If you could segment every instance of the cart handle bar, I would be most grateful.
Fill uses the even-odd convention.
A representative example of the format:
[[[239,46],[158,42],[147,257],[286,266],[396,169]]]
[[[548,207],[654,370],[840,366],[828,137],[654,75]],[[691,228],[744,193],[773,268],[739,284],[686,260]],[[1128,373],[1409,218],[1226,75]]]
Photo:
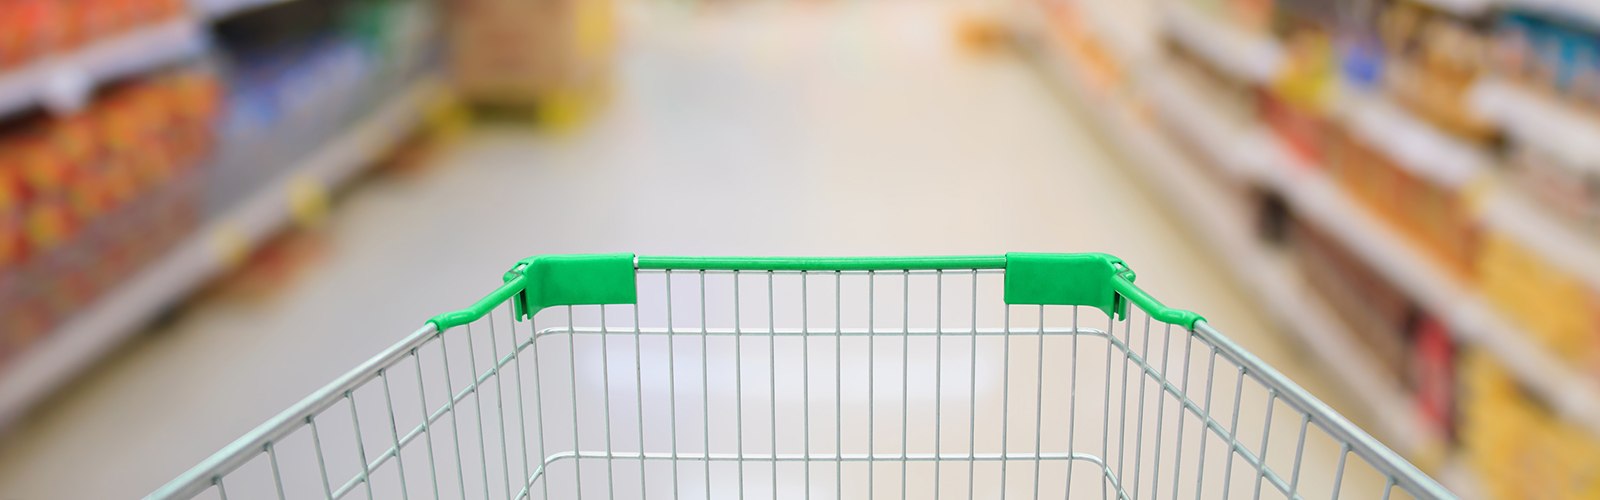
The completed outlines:
[[[480,319],[501,304],[511,300],[517,320],[528,318],[547,307],[565,305],[637,304],[636,270],[811,271],[823,272],[1005,269],[1005,303],[1015,305],[1077,305],[1097,307],[1108,315],[1126,316],[1129,301],[1157,320],[1191,329],[1203,318],[1194,312],[1166,307],[1132,283],[1137,277],[1121,258],[1101,253],[1052,254],[1048,253],[1009,253],[1000,255],[919,257],[717,257],[639,256],[629,253],[601,254],[543,255],[523,259],[504,275],[501,287],[468,308],[435,316],[428,320],[439,332]]]

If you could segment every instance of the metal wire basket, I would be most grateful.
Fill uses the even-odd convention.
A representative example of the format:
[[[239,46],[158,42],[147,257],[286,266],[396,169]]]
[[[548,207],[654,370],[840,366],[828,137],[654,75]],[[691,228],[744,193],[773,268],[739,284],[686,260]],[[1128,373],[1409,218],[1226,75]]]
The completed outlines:
[[[149,498],[739,498],[1237,498],[1390,497],[1398,491],[1423,500],[1455,498],[1435,481],[1192,313],[1165,307],[1132,284],[1136,275],[1120,260],[1103,254],[1014,254],[970,257],[782,258],[635,257],[631,254],[544,256],[523,260],[504,276],[504,285],[466,310],[444,314],[151,494]]]

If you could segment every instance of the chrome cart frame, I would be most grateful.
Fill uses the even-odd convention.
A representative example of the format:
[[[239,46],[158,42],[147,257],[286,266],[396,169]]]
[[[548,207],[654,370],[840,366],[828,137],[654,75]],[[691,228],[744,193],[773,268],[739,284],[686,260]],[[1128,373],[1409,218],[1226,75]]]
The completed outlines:
[[[148,498],[395,498],[935,498],[1020,497],[1183,498],[1340,498],[1340,494],[1388,498],[1398,490],[1418,499],[1453,499],[1444,487],[1193,313],[1166,307],[1132,284],[1136,275],[1119,259],[1101,254],[1014,254],[964,257],[809,258],[636,257],[631,254],[541,256],[523,260],[504,276],[504,284],[468,309],[441,315],[151,494]]]

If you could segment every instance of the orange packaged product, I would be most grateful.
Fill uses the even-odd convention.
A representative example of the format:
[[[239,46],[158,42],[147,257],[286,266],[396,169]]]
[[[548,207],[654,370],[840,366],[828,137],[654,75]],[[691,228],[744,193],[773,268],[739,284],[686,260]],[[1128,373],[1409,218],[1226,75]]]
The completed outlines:
[[[102,0],[71,0],[72,8],[77,14],[84,38],[91,41],[107,38],[119,32],[125,26],[123,14],[115,3]]]
[[[25,195],[15,161],[9,153],[5,145],[0,144],[0,276],[4,276],[10,270],[20,265],[27,256],[22,221]]]
[[[64,244],[74,234],[75,226],[71,208],[62,198],[38,199],[28,207],[24,222],[29,247],[32,253],[42,253],[51,251]]]
[[[23,41],[25,45],[24,53],[27,60],[36,59],[56,49],[64,36],[65,24],[57,2],[50,0],[12,0],[8,10],[24,28],[28,35]]]
[[[1472,112],[1464,97],[1486,66],[1485,54],[1489,36],[1473,19],[1465,19],[1413,0],[1398,0],[1386,4],[1378,18],[1379,33],[1389,57],[1384,70],[1384,86],[1396,101],[1434,124],[1462,137],[1478,141],[1488,141],[1495,133],[1495,129],[1488,121]]]
[[[51,52],[60,53],[76,50],[92,40],[87,24],[90,14],[88,10],[82,7],[83,0],[54,0],[52,14],[59,26]]]
[[[1480,230],[1472,211],[1470,192],[1475,178],[1454,178],[1415,171],[1369,145],[1350,131],[1341,127],[1333,134],[1335,146],[1328,162],[1333,176],[1344,188],[1365,205],[1418,242],[1459,277],[1471,280],[1475,273],[1475,262]]]
[[[94,122],[97,116],[91,112],[75,116],[55,119],[49,126],[50,147],[64,169],[74,174],[69,183],[64,187],[65,193],[71,200],[77,217],[84,220],[90,220],[113,208],[111,202],[94,189],[103,157],[97,145]]]
[[[35,33],[34,28],[21,13],[17,3],[13,0],[0,0],[0,72],[23,65],[32,57],[33,48],[30,43]]]
[[[1462,415],[1460,436],[1469,461],[1483,485],[1488,498],[1499,500],[1545,499],[1554,500],[1576,500],[1600,498],[1600,441],[1585,429],[1563,420],[1519,385],[1515,379],[1487,353],[1473,351],[1462,357],[1461,368]]]
[[[1478,265],[1482,289],[1489,300],[1517,320],[1538,341],[1576,366],[1588,368],[1593,376],[1600,377],[1600,295],[1585,282],[1550,264],[1506,235],[1492,233],[1486,236]]]

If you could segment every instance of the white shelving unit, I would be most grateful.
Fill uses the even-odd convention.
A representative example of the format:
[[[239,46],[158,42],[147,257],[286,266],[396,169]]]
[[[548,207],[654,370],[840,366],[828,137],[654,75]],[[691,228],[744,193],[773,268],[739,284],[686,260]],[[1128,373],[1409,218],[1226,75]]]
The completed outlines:
[[[1543,396],[1565,417],[1600,435],[1600,388],[1543,347],[1533,343],[1531,335],[1496,312],[1468,286],[1453,278],[1395,230],[1361,207],[1314,166],[1299,164],[1287,152],[1280,154],[1279,168],[1267,171],[1266,182],[1283,195],[1298,215],[1307,217],[1339,239],[1425,309],[1438,316],[1463,340],[1478,344],[1495,355],[1525,383]]]
[[[205,17],[211,19],[222,19],[245,11],[293,0],[190,0],[191,6]]]
[[[1600,4],[1591,0],[1420,0],[1424,3],[1448,12],[1467,17],[1482,15],[1494,7],[1535,11],[1561,16],[1572,17],[1592,25],[1600,25]]]
[[[1211,62],[1219,69],[1240,80],[1258,84],[1266,84],[1278,74],[1284,59],[1284,50],[1275,40],[1263,35],[1250,33],[1218,21],[1183,2],[1162,2],[1160,14],[1161,28],[1169,35]]]
[[[1075,74],[1070,64],[1045,41],[1037,59],[1055,79],[1089,109],[1107,134],[1139,169],[1139,173],[1167,199],[1174,203],[1174,209],[1219,256],[1224,258],[1228,268],[1285,328],[1322,356],[1322,360],[1374,419],[1385,442],[1404,453],[1423,453],[1436,448],[1440,438],[1432,434],[1410,405],[1397,381],[1383,377],[1376,360],[1366,353],[1330,311],[1305,288],[1287,262],[1260,243],[1251,235],[1247,210],[1217,190],[1173,144],[1149,123],[1141,122],[1126,100],[1091,94]],[[1202,127],[1204,140],[1220,140],[1217,152],[1230,159],[1249,158],[1247,145],[1255,142],[1248,134],[1230,134],[1228,125],[1213,121]]]
[[[1505,7],[1538,11],[1562,16],[1575,17],[1581,22],[1585,22],[1591,25],[1600,25],[1600,3],[1592,0],[1481,0],[1492,2],[1497,5]]]
[[[1470,94],[1470,103],[1474,109],[1495,122],[1515,141],[1524,143],[1570,164],[1600,169],[1600,118],[1591,115],[1513,84],[1492,79],[1483,79],[1475,85]],[[1550,213],[1535,206],[1533,201],[1517,195],[1501,195],[1486,203],[1484,209],[1484,222],[1491,227],[1514,237],[1556,265],[1586,280],[1591,287],[1600,291],[1600,236],[1573,226]]]
[[[1486,151],[1461,139],[1454,137],[1381,97],[1361,94],[1351,90],[1345,90],[1333,108],[1341,111],[1341,121],[1362,142],[1381,151],[1409,171],[1440,185],[1460,187],[1489,175],[1490,156]]]
[[[226,270],[241,250],[255,247],[292,223],[293,186],[310,182],[330,189],[344,184],[415,129],[424,117],[424,107],[444,88],[438,77],[422,78],[392,100],[308,155],[281,177],[256,191],[232,210],[209,222],[166,254],[74,316],[0,372],[0,429],[5,428],[35,403],[138,330],[146,322]]]
[[[96,41],[74,52],[49,56],[21,67],[0,74],[0,119],[39,105],[58,111],[73,111],[84,105],[95,88],[107,81],[143,72],[195,56],[203,52],[207,44],[200,23],[189,17],[182,17],[148,27],[144,27],[104,40]]]
[[[1530,144],[1572,163],[1600,164],[1600,119],[1546,96],[1535,93],[1520,86],[1491,77],[1480,78],[1469,92],[1469,105],[1473,110],[1494,122],[1515,140]]]
[[[1316,167],[1296,159],[1278,139],[1263,130],[1245,134],[1251,139],[1239,147],[1261,151],[1232,153],[1233,158],[1252,158],[1248,166],[1236,167],[1258,173],[1257,181],[1282,194],[1298,215],[1311,219],[1339,239],[1430,313],[1439,315],[1462,340],[1482,345],[1557,409],[1558,413],[1600,435],[1600,386],[1542,346],[1535,344],[1528,332],[1496,312],[1477,292],[1434,263],[1398,232],[1360,206]],[[1434,174],[1453,184],[1483,175],[1488,160],[1484,152],[1440,132],[1379,99],[1347,93],[1340,97],[1346,112],[1341,118],[1358,133],[1375,139],[1370,143],[1415,169]],[[1527,206],[1504,194],[1493,194],[1485,204],[1484,222],[1531,242],[1556,261],[1585,276],[1600,278],[1600,249],[1555,224],[1530,222]],[[1515,102],[1502,105],[1507,113],[1526,123],[1556,115]],[[1198,51],[1208,62],[1227,71],[1235,63],[1212,57],[1208,51]],[[1198,31],[1168,32],[1169,36],[1188,42]],[[1187,113],[1210,114],[1190,104]],[[1195,134],[1210,133],[1197,126]],[[1228,28],[1213,21],[1213,27]]]

